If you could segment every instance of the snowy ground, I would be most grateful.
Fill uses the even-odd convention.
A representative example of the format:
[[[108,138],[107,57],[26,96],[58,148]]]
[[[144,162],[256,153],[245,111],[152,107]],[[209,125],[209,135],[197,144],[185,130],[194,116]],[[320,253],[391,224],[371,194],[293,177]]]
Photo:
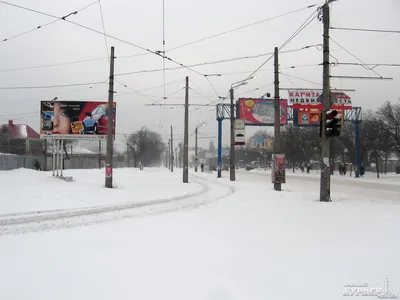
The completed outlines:
[[[390,291],[400,296],[399,252],[400,248],[400,192],[394,184],[376,185],[366,188],[365,183],[340,180],[332,184],[333,203],[318,203],[318,178],[289,176],[282,192],[273,192],[268,173],[237,172],[237,182],[229,183],[229,172],[223,172],[224,178],[217,180],[215,174],[199,173],[191,177],[192,184],[182,187],[180,170],[173,174],[164,170],[146,169],[141,173],[135,170],[117,170],[115,177],[122,187],[108,192],[116,193],[115,202],[119,198],[136,201],[151,190],[152,195],[159,199],[193,193],[185,199],[177,196],[174,201],[162,201],[153,205],[139,207],[125,203],[117,210],[99,211],[88,215],[86,210],[56,212],[45,213],[39,222],[30,215],[22,220],[11,217],[0,217],[0,294],[3,299],[56,300],[83,299],[199,300],[280,299],[343,299],[344,284],[367,284],[372,288],[383,288],[385,276],[389,278]],[[77,182],[68,183],[69,195],[93,185],[92,194],[98,197],[106,190],[101,188],[103,177],[98,174],[100,182],[95,182],[89,174],[95,170],[74,172]],[[31,177],[31,182],[42,182],[36,188],[44,193],[48,187],[46,175],[19,169],[19,178]],[[150,178],[165,179],[166,185],[160,188],[149,182]],[[81,199],[60,198],[65,208],[73,205]],[[46,209],[60,208],[59,203],[50,197],[46,203]],[[133,191],[129,184],[135,185],[141,196],[133,199],[128,197]],[[27,194],[14,195],[15,202],[26,203]],[[119,181],[120,175],[133,181]],[[176,192],[167,195],[168,186]],[[0,185],[3,190],[5,184],[2,178]],[[2,198],[2,207],[7,207]]]
[[[104,170],[66,170],[64,176],[73,176],[75,182],[70,183],[53,177],[51,172],[41,172],[25,169],[19,169],[10,171],[0,171],[0,183],[3,201],[0,201],[0,215],[6,213],[40,211],[47,210],[77,208],[120,203],[149,201],[162,198],[168,198],[185,195],[201,191],[204,187],[197,183],[186,185],[181,183],[181,174],[169,172],[165,169],[158,170],[151,169],[141,172],[136,169],[115,169],[113,183],[116,189],[112,190],[103,188],[105,179]]]

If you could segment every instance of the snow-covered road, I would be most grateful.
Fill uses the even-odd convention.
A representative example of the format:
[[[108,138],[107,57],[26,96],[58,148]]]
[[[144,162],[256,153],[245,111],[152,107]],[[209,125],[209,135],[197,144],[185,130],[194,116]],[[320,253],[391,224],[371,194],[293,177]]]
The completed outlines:
[[[116,170],[116,182],[122,189],[108,190],[101,188],[94,189],[92,177],[77,173],[78,182],[65,183],[70,190],[65,198],[43,200],[36,198],[42,208],[59,210],[43,213],[44,220],[29,220],[34,214],[10,216],[11,208],[1,220],[12,219],[11,223],[0,223],[0,229],[6,230],[0,238],[0,295],[6,300],[88,300],[129,299],[152,300],[241,300],[289,299],[328,300],[343,299],[345,284],[367,284],[372,288],[383,288],[385,277],[389,278],[390,292],[400,296],[399,252],[400,246],[400,201],[375,198],[372,193],[385,193],[382,189],[364,189],[356,194],[356,187],[333,183],[334,203],[319,203],[318,199],[318,179],[296,179],[289,176],[282,192],[273,191],[270,176],[238,172],[238,181],[231,183],[227,171],[220,180],[214,174],[204,173],[191,174],[191,184],[181,184],[181,170],[172,174],[163,170],[146,170],[142,173],[132,170]],[[74,191],[78,193],[85,185],[100,201],[101,207],[93,207],[93,199],[86,200],[82,197],[68,198]],[[49,187],[52,182],[40,177],[37,194]],[[114,193],[120,198],[110,199],[101,197],[104,192]],[[15,198],[20,205],[35,206],[26,199]],[[134,178],[136,194],[134,198],[129,184]],[[152,180],[156,178],[165,182],[158,188]],[[59,218],[61,214],[77,212],[81,214]],[[158,199],[170,200],[154,205],[148,204]],[[27,223],[15,221],[22,216],[28,217]],[[150,187],[152,196],[143,195]],[[94,212],[89,210],[101,208],[107,211]],[[80,204],[74,209],[71,202]],[[21,169],[20,177],[26,176]]]
[[[331,178],[331,196],[333,201],[340,201],[348,197],[355,197],[361,199],[368,199],[372,201],[398,201],[400,204],[400,174],[398,177],[398,182],[385,181],[385,177],[380,181],[369,178],[356,179],[356,178],[333,175]],[[315,174],[310,175],[306,174],[293,174],[287,172],[286,177],[287,183],[282,185],[284,189],[296,189],[300,191],[319,191],[319,186],[320,178]],[[253,181],[262,181],[272,185],[271,180],[271,173],[268,171],[250,171],[238,170],[238,180]]]

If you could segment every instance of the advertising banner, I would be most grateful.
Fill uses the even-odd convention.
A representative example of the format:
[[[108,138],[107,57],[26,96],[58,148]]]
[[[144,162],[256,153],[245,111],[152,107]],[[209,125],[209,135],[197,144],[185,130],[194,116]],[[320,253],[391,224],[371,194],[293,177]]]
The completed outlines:
[[[251,138],[249,142],[250,142],[250,148],[254,150],[261,150],[265,149],[266,138],[264,137],[255,137]]]
[[[305,108],[307,109],[294,109],[293,112],[293,124],[296,126],[315,126],[315,127],[320,125],[320,121],[321,111],[320,109],[309,109]],[[341,123],[343,127],[344,124],[344,110],[338,109],[337,108],[338,114],[338,118],[341,118]]]
[[[322,90],[289,90],[289,105],[293,108],[309,108],[322,109]],[[331,109],[352,109],[352,105],[351,98],[343,92],[331,92]]]
[[[41,101],[40,134],[41,138],[48,139],[106,139],[107,135],[107,124],[109,115],[108,110],[108,102],[70,101]],[[115,135],[116,104],[114,101],[112,110],[113,124],[113,135]]]
[[[268,126],[273,126],[275,118],[274,107],[274,99],[259,99],[243,98],[239,98],[239,118],[246,121],[245,125]],[[287,125],[287,100],[280,99],[280,125]]]
[[[285,183],[285,155],[283,154],[274,154],[273,157],[273,165],[272,163],[273,169],[271,174],[272,176],[272,183]]]
[[[245,120],[241,119],[235,119],[234,127],[235,129],[235,145],[245,145]]]

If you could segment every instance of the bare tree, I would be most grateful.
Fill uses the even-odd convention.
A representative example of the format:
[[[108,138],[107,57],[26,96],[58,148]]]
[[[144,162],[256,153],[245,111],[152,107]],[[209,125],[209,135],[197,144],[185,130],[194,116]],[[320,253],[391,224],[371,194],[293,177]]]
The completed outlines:
[[[128,141],[128,146],[135,155],[135,163],[134,168],[135,166],[138,159],[142,164],[147,165],[160,164],[161,160],[161,156],[166,146],[162,139],[161,135],[156,132],[150,130],[143,126],[141,129],[129,135],[127,139]]]

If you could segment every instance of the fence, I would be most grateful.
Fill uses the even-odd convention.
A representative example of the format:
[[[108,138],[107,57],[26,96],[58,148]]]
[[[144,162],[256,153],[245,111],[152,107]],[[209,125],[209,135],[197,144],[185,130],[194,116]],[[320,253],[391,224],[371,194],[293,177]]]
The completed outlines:
[[[9,170],[21,168],[35,169],[34,163],[36,159],[40,162],[42,169],[46,168],[45,167],[45,161],[44,156],[26,156],[0,153],[0,170]],[[70,156],[70,160],[64,159],[64,169],[90,169],[99,168],[99,160],[97,156],[90,157],[86,155],[85,156],[73,155],[75,156]],[[127,167],[128,165],[126,161],[122,161],[120,157],[114,157],[113,166],[114,168],[118,168]],[[52,170],[52,157],[48,155],[47,160],[47,170]],[[104,160],[101,160],[101,167],[104,167],[105,163]],[[129,166],[133,166],[132,162]]]

